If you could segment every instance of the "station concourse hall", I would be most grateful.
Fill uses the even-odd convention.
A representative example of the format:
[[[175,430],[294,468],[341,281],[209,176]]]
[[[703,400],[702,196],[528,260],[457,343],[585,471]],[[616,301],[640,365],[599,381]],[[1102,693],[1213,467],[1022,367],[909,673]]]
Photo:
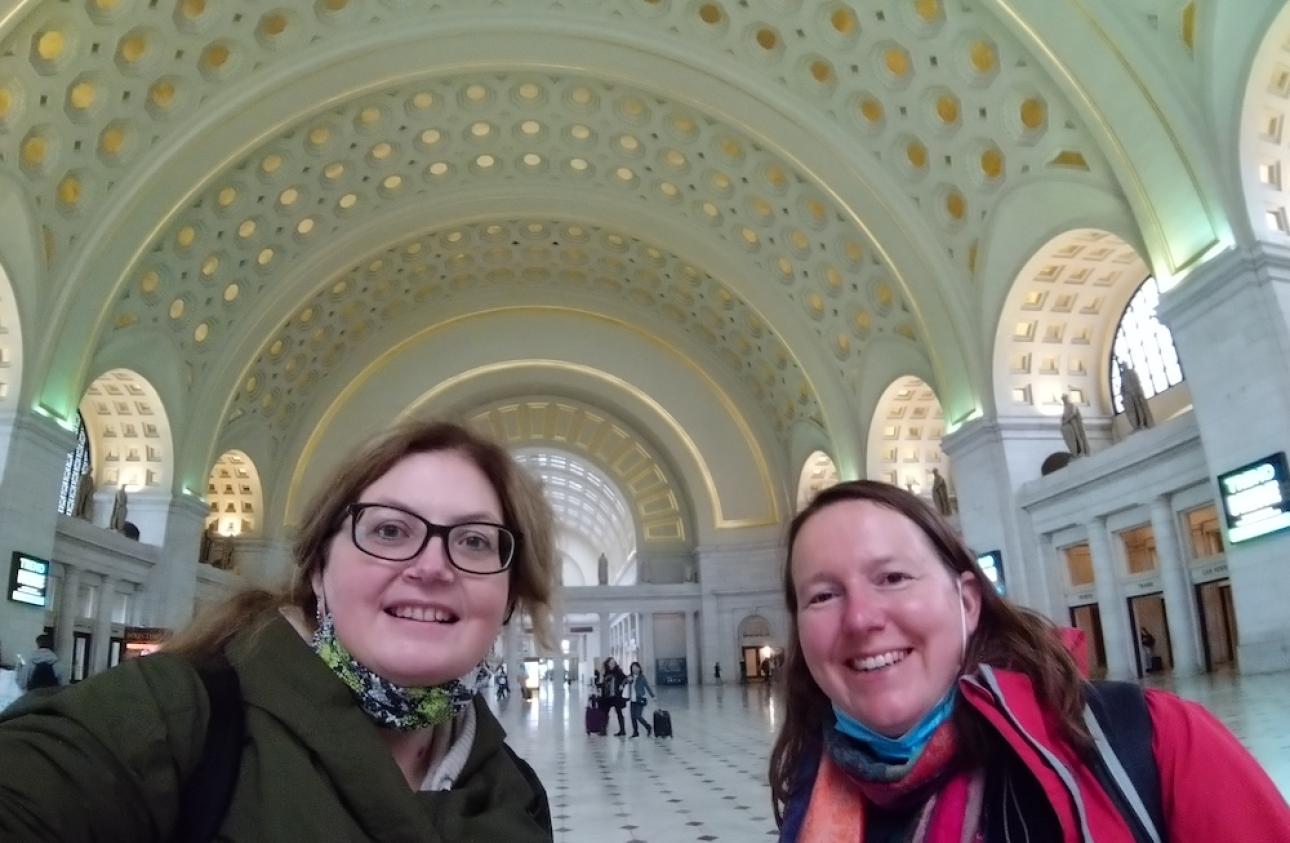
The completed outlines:
[[[1207,706],[1285,795],[1290,795],[1290,70],[1290,5],[1280,0],[470,0],[11,0],[0,4],[0,583],[0,710],[37,674],[73,686],[153,653],[237,592],[285,587],[320,497],[365,442],[396,423],[441,418],[505,449],[554,513],[549,597],[514,599],[469,688],[546,790],[556,842],[777,839],[768,760],[785,713],[797,625],[783,586],[789,522],[819,494],[845,481],[878,480],[922,500],[967,547],[991,590],[1077,633],[1086,675],[1169,691]],[[609,660],[639,667],[650,692],[638,738],[609,706],[607,734],[588,728]],[[304,637],[328,612],[319,572],[294,624]],[[523,537],[506,540],[491,574],[527,559]],[[364,550],[353,505],[335,534]],[[472,577],[458,544],[443,577]],[[672,737],[652,735],[658,711],[671,713]]]

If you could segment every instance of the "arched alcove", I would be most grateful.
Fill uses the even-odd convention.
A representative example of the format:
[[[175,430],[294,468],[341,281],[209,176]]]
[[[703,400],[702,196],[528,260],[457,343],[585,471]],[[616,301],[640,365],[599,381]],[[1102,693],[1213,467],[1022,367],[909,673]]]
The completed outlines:
[[[1068,394],[1076,405],[1097,415],[1111,416],[1106,371],[1116,329],[1127,302],[1149,274],[1148,266],[1134,247],[1108,230],[1074,229],[1058,234],[1035,253],[1015,279],[1000,316],[994,347],[994,379],[996,404],[1000,415],[1061,415],[1061,395]]]
[[[1290,145],[1290,58],[1290,6],[1287,6],[1268,29],[1251,68],[1241,121],[1241,174],[1250,222],[1256,237],[1282,243],[1290,243]]]
[[[758,614],[750,614],[741,620],[738,627],[738,635],[742,646],[760,646],[771,643],[773,635],[770,621],[763,616]]]
[[[247,537],[259,535],[264,528],[263,515],[264,511],[262,486],[257,468],[248,455],[239,450],[230,450],[222,454],[213,467],[208,480],[206,494],[210,509],[206,524],[209,532],[214,524],[214,532],[222,536],[240,536]]]
[[[808,456],[803,465],[798,482],[796,501],[798,511],[803,510],[819,492],[838,483],[840,479],[838,470],[831,456],[823,451],[817,450]]]
[[[18,404],[22,378],[23,348],[19,311],[12,286],[4,268],[0,264],[0,413],[14,412]]]
[[[515,460],[541,480],[544,495],[551,506],[557,522],[557,545],[566,565],[572,563],[578,570],[582,584],[600,583],[599,557],[606,557],[605,584],[634,584],[637,580],[635,568],[637,530],[626,498],[617,484],[595,465],[573,454],[549,448],[522,448],[512,452]],[[566,578],[565,585],[575,584]]]
[[[86,389],[79,408],[85,424],[94,463],[93,469],[96,484],[100,490],[124,487],[130,494],[141,493],[169,494],[173,469],[173,450],[171,430],[166,409],[153,385],[144,377],[129,369],[113,369],[102,374]]]
[[[934,390],[922,378],[907,376],[893,381],[881,395],[869,428],[868,477],[905,488],[917,494],[931,495],[934,468],[949,478],[948,466],[940,446],[945,430],[944,412]]]

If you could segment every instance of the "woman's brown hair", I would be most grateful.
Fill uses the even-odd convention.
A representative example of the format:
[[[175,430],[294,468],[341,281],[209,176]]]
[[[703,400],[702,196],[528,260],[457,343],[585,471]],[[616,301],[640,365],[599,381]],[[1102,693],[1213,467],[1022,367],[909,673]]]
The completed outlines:
[[[834,720],[830,701],[816,683],[803,657],[797,620],[798,604],[793,575],[793,544],[804,524],[824,508],[845,501],[867,501],[893,510],[909,519],[922,531],[947,569],[956,575],[969,571],[979,585],[981,608],[977,627],[969,641],[962,671],[969,674],[982,663],[1023,673],[1030,678],[1042,704],[1056,716],[1069,741],[1082,751],[1091,743],[1082,721],[1084,698],[1080,672],[1074,659],[1065,648],[1050,621],[1001,597],[977,565],[975,558],[949,523],[920,498],[891,484],[862,480],[840,483],[823,491],[790,522],[782,583],[790,623],[782,688],[785,706],[784,722],[771,752],[769,777],[776,820],[782,822],[783,810],[793,792],[794,780],[805,771],[800,768],[822,752],[823,732]],[[992,743],[988,726],[967,706],[959,705],[953,716],[964,754],[970,763],[985,763]]]
[[[536,481],[516,464],[504,448],[456,424],[439,421],[416,420],[399,423],[352,453],[315,495],[294,544],[295,569],[290,584],[278,591],[254,589],[241,592],[206,612],[168,643],[164,649],[202,661],[222,652],[229,640],[275,608],[294,607],[312,622],[317,606],[311,578],[326,565],[328,545],[346,520],[348,505],[358,501],[360,494],[402,460],[413,454],[448,451],[464,455],[486,476],[501,502],[503,522],[520,533],[516,557],[509,569],[508,618],[517,612],[530,618],[535,638],[544,646],[551,646],[550,605],[556,570],[552,513]]]

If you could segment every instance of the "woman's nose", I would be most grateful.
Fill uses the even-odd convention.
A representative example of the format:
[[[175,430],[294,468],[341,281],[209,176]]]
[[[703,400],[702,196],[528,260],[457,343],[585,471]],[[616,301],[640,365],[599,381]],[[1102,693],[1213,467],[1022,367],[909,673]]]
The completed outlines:
[[[848,595],[845,599],[844,611],[842,618],[842,625],[845,631],[853,634],[870,632],[881,628],[885,622],[885,613],[880,600],[871,595]]]
[[[409,562],[404,574],[413,578],[426,579],[437,577],[441,578],[450,577],[453,570],[452,565],[447,556],[445,537],[436,535],[431,537],[420,553]]]

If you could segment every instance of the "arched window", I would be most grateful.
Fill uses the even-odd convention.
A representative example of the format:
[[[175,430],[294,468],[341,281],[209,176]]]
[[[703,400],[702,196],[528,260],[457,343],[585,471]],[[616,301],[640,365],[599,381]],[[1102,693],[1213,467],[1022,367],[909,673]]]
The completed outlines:
[[[76,431],[76,444],[67,457],[59,493],[58,512],[65,515],[72,515],[75,505],[79,480],[86,468],[92,465],[89,440],[84,420],[78,411]]]
[[[1141,285],[1128,304],[1117,327],[1109,365],[1110,383],[1114,412],[1118,414],[1124,411],[1119,370],[1121,362],[1138,373],[1145,395],[1148,398],[1184,381],[1184,377],[1171,333],[1156,317],[1161,294],[1156,279],[1149,276]]]

